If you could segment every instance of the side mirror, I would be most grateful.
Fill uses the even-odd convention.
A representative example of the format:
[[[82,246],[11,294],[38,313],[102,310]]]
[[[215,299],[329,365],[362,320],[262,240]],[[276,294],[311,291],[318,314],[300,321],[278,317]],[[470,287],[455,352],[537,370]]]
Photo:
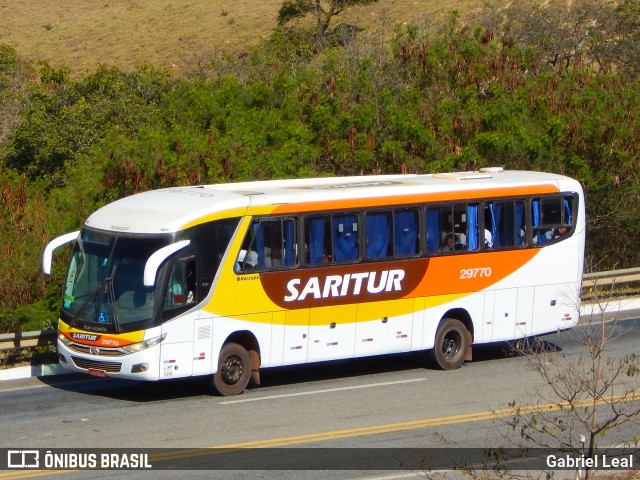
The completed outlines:
[[[183,240],[169,245],[162,248],[153,253],[146,262],[144,272],[144,285],[147,287],[153,287],[155,284],[155,280],[157,272],[161,264],[170,256],[190,244],[190,240]]]
[[[61,246],[71,242],[77,239],[80,232],[76,231],[61,236],[56,238],[50,242],[46,246],[43,254],[42,267],[44,274],[49,275],[51,272],[52,259],[53,251]]]

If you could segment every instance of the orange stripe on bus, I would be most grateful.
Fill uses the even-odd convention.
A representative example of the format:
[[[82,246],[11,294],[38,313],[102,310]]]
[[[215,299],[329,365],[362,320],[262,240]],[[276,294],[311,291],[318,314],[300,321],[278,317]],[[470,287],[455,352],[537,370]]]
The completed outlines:
[[[520,269],[539,253],[540,249],[530,248],[528,249],[485,252],[471,255],[459,254],[431,258],[426,272],[421,283],[411,292],[410,297],[424,297],[482,291],[490,287]]]
[[[539,253],[540,249],[528,248],[510,250],[446,255],[386,262],[340,265],[294,270],[275,271],[237,277],[238,281],[228,279],[220,283],[212,301],[203,309],[215,314],[260,323],[313,324],[308,319],[308,314],[290,316],[290,312],[298,311],[309,312],[315,310],[325,312],[324,318],[339,319],[347,323],[355,322],[355,316],[342,316],[342,308],[351,305],[375,304],[376,308],[365,308],[372,316],[362,313],[357,314],[360,322],[379,318],[379,312],[385,312],[383,316],[393,316],[411,313],[414,305],[399,300],[424,298],[430,308],[492,287],[521,268]],[[369,278],[375,274],[372,285],[380,285],[381,278],[385,279],[387,288],[374,294],[367,292]],[[396,278],[403,285],[400,290],[393,288],[393,276],[382,277],[384,271],[389,269],[404,273]],[[286,311],[287,319],[275,320],[270,313],[277,311]],[[356,276],[360,277],[356,287],[353,280]],[[315,289],[308,288],[312,279]],[[252,299],[248,303],[240,299]],[[257,314],[253,312],[269,312],[265,314]]]
[[[119,347],[137,343],[143,340],[145,331],[142,330],[120,334],[106,334],[99,332],[92,332],[85,330],[77,329],[67,324],[59,319],[59,332],[72,341],[76,343],[95,346],[105,347]]]
[[[409,205],[430,202],[480,200],[484,199],[554,193],[558,193],[558,189],[555,185],[549,184],[547,185],[533,185],[513,187],[465,190],[406,195],[398,195],[381,197],[359,198],[346,199],[278,205],[273,210],[273,214],[282,214],[303,213],[309,211],[319,211],[343,209],[366,208],[394,205]]]

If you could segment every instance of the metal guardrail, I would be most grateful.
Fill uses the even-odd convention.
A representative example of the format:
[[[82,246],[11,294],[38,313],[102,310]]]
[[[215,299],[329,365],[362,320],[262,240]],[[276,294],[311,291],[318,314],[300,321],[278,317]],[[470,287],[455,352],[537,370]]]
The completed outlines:
[[[56,329],[50,329],[46,330],[40,331],[23,332],[7,334],[0,334],[0,351],[17,349],[40,346],[52,345],[56,343],[57,333]]]
[[[623,283],[628,283],[636,281],[640,281],[640,268],[632,268],[608,271],[591,273],[583,275],[583,280],[582,287],[605,286]]]
[[[18,349],[39,346],[52,345],[56,343],[57,333],[56,329],[50,329],[41,331],[23,332],[12,334],[0,334],[0,351]],[[585,274],[583,277],[583,287],[608,286],[636,281],[640,281],[640,268],[623,269]]]

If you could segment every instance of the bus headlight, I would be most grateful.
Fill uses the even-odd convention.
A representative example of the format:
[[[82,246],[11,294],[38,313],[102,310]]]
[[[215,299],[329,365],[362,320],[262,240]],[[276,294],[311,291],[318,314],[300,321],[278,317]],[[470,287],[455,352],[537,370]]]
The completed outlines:
[[[64,334],[60,333],[58,335],[58,339],[61,343],[65,345],[69,345],[71,342]]]
[[[120,347],[125,351],[129,353],[136,353],[154,346],[160,343],[165,339],[167,334],[165,333],[160,336],[147,340],[133,344]]]

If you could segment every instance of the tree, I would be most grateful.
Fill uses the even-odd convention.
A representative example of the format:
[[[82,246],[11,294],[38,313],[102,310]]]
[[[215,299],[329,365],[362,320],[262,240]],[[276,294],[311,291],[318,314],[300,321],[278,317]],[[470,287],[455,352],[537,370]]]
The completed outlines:
[[[26,101],[24,92],[28,90],[30,81],[33,80],[33,70],[28,64],[20,59],[15,49],[8,45],[0,42],[0,120],[0,155],[2,155],[2,147],[13,129],[22,121],[20,113],[24,107]]]
[[[573,2],[562,3],[544,2],[540,3],[514,2],[507,8],[498,12],[492,8],[487,8],[480,21],[493,32],[494,29],[502,33],[505,37],[518,44],[535,46],[550,66],[561,72],[578,65],[585,64],[601,71],[615,71],[636,77],[640,71],[640,57],[638,45],[640,41],[640,0],[624,0],[617,2],[606,0],[578,0]]]
[[[332,18],[338,15],[348,8],[359,5],[367,5],[377,2],[377,0],[285,0],[282,4],[277,17],[278,24],[282,26],[297,18],[301,18],[310,14],[314,15],[316,20],[315,39],[318,47],[322,47],[325,43],[326,37],[329,32],[329,26]],[[347,28],[353,34],[356,28],[356,27]]]

